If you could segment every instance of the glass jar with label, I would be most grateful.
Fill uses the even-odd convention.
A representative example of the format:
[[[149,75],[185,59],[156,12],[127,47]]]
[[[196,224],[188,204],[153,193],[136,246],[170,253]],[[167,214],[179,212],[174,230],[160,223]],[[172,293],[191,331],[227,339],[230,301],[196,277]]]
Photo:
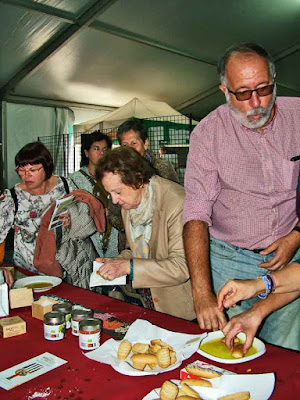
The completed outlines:
[[[73,309],[71,313],[71,320],[72,334],[76,336],[79,336],[79,323],[81,320],[93,317],[93,310]]]
[[[60,303],[54,304],[52,308],[52,311],[57,311],[61,312],[65,315],[66,329],[69,329],[71,326],[71,318],[72,304],[69,302],[62,302]]]
[[[55,311],[51,311],[53,312],[49,312],[44,315],[44,338],[48,340],[54,341],[63,339],[65,334],[65,316],[63,313]]]
[[[79,347],[84,350],[92,350],[98,348],[100,345],[100,337],[102,325],[102,321],[100,319],[94,318],[87,318],[89,319],[84,319],[79,322]]]

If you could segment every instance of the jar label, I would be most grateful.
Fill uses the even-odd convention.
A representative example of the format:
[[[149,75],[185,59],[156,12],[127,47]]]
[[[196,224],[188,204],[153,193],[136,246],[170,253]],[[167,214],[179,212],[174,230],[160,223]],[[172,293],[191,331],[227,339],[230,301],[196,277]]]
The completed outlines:
[[[79,336],[79,321],[71,320],[72,332],[73,335],[78,336]]]
[[[91,350],[99,347],[100,345],[100,331],[96,333],[87,334],[85,333],[83,334],[79,333],[79,347],[84,350]]]
[[[66,325],[66,329],[72,328],[71,327],[71,314],[66,314],[65,317]]]
[[[44,337],[45,339],[54,341],[56,340],[60,340],[64,338],[65,329],[65,325],[64,324],[56,325],[48,325],[44,324]]]

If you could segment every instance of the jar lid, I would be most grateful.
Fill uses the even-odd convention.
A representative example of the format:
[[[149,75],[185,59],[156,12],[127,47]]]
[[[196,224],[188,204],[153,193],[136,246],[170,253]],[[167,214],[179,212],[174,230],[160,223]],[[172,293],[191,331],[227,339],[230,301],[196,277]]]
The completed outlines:
[[[92,317],[93,315],[93,310],[89,310],[75,309],[76,310],[72,310],[71,315],[72,319],[77,318],[79,319]]]
[[[79,322],[79,330],[84,331],[91,331],[99,329],[103,328],[102,327],[102,320],[95,318],[86,318],[88,319],[83,319],[83,320]]]
[[[67,314],[71,313],[72,308],[72,304],[69,302],[62,302],[60,303],[54,304],[52,308],[53,311],[59,311],[64,313]]]
[[[44,315],[44,321],[47,325],[47,323],[56,324],[60,324],[65,322],[65,314],[57,311],[53,312],[49,312]]]

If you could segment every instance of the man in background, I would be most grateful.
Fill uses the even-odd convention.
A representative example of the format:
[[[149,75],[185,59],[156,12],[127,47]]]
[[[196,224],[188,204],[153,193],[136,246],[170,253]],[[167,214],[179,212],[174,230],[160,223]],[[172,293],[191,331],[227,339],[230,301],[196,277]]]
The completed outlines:
[[[164,178],[178,183],[178,177],[172,164],[169,162],[158,157],[154,152],[149,149],[149,141],[146,129],[143,126],[142,122],[138,120],[131,118],[123,123],[118,129],[117,134],[119,143],[124,146],[128,146],[132,148],[143,156],[150,164],[155,170],[158,175]]]

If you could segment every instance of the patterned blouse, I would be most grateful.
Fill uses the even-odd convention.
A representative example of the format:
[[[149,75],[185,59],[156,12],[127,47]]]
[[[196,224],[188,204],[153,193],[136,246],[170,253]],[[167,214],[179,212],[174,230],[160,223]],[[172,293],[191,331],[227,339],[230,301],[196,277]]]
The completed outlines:
[[[15,205],[10,190],[6,189],[4,192],[5,197],[0,202],[0,243],[4,241],[11,227],[14,227],[14,261],[15,265],[39,274],[33,265],[33,259],[35,248],[35,244],[42,218],[49,207],[58,199],[66,195],[66,193],[63,182],[59,176],[56,186],[47,193],[42,195],[33,195],[19,188],[19,184],[15,184],[15,190],[18,202],[18,210],[15,215]],[[68,183],[70,192],[76,187],[68,179]]]
[[[118,248],[118,231],[112,226],[107,249],[104,252],[103,245],[103,236],[101,233],[97,232],[91,236],[91,240],[92,240],[95,248],[100,257],[104,257],[111,258],[117,257],[119,253]],[[94,190],[94,186],[92,182],[92,177],[87,167],[83,166],[80,170],[73,173],[69,175],[69,179],[76,185],[78,189],[82,189],[88,191],[90,194],[95,195]],[[90,176],[91,180],[90,180],[80,172],[81,170]]]

